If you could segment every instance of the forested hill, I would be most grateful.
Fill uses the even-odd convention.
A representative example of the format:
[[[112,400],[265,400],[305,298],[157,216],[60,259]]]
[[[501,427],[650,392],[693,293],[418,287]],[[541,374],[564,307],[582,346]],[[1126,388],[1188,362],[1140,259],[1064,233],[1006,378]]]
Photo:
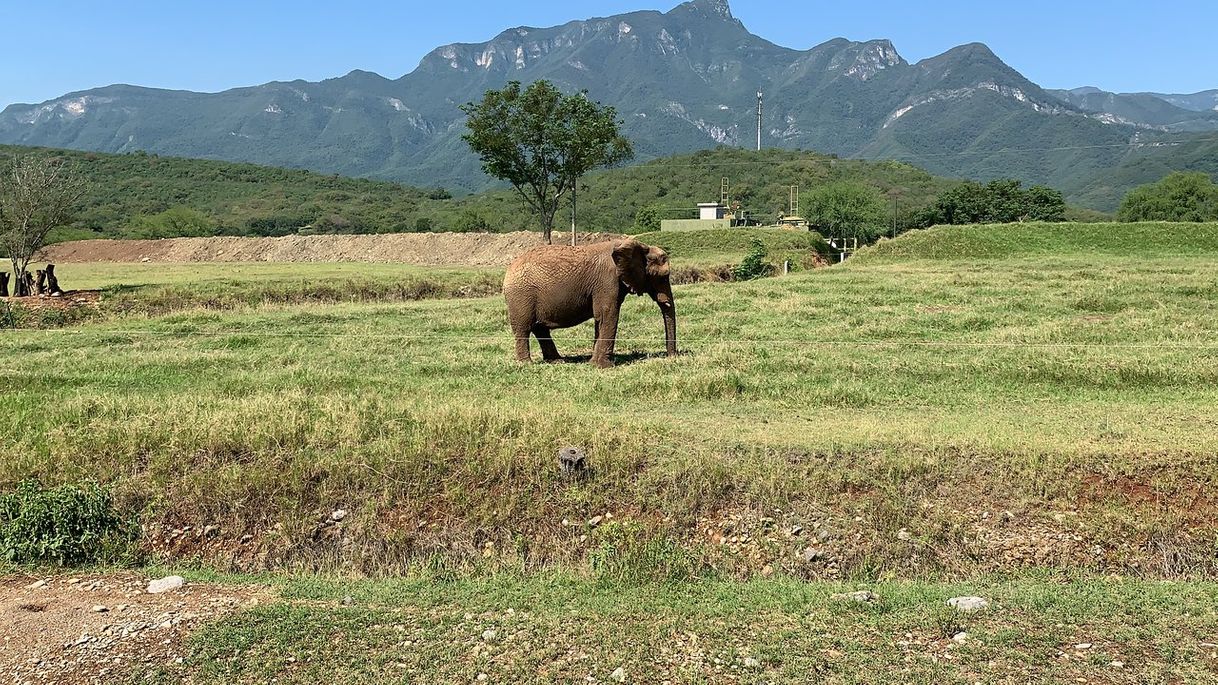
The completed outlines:
[[[423,189],[391,183],[240,163],[164,157],[140,153],[114,154],[0,146],[0,164],[15,154],[55,155],[76,166],[89,182],[90,193],[72,231],[61,231],[57,238],[116,237],[167,237],[201,235],[283,235],[295,233],[360,233],[424,231],[531,230],[536,225],[510,189],[452,199],[444,189]],[[641,165],[595,173],[585,177],[579,203],[580,228],[585,230],[628,231],[639,208],[653,204],[672,217],[690,216],[697,203],[719,201],[721,179],[728,178],[731,199],[757,215],[770,219],[787,205],[790,185],[798,186],[804,194],[827,182],[852,181],[871,186],[888,198],[894,198],[905,216],[954,183],[903,163],[844,160],[814,153],[774,150],[755,152],[725,148],[666,158]]]

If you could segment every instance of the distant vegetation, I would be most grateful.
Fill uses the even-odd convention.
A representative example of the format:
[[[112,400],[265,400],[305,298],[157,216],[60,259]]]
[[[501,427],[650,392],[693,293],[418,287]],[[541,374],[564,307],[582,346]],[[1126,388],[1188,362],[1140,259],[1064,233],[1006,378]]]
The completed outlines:
[[[93,238],[157,238],[218,235],[263,236],[416,232],[537,231],[537,221],[509,188],[456,199],[444,188],[425,188],[247,164],[162,157],[138,153],[124,155],[0,146],[0,164],[15,154],[59,157],[78,167],[91,190],[74,224],[55,233],[54,240]],[[720,200],[721,180],[727,178],[729,200],[739,213],[766,224],[790,210],[790,186],[800,189],[798,212],[824,233],[868,239],[891,233],[895,214],[897,232],[943,223],[1043,220],[1103,221],[1111,216],[1066,206],[1059,192],[1043,187],[1023,188],[1018,181],[1001,180],[983,184],[945,179],[904,163],[848,160],[810,152],[721,148],[590,174],[580,183],[579,227],[587,231],[642,233],[655,231],[664,218],[693,218],[698,203]],[[561,227],[570,219],[565,206],[555,222]]]
[[[1207,173],[1196,172],[1192,173],[1176,172],[1155,183],[1136,188],[1129,193],[1121,204],[1119,215],[1122,221],[1132,222],[1149,221],[1194,222],[1218,221],[1218,187]]]

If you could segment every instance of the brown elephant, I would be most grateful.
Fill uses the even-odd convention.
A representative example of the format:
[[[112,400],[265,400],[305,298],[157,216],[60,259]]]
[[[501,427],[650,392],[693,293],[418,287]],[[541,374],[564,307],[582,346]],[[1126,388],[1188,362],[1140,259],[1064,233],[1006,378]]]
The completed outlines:
[[[663,250],[630,238],[576,247],[546,246],[530,250],[512,262],[505,276],[503,290],[507,303],[509,323],[515,338],[517,360],[530,362],[529,334],[537,338],[545,361],[561,360],[550,333],[554,329],[574,327],[590,319],[595,319],[595,337],[591,362],[601,368],[612,366],[620,309],[627,294],[648,295],[657,303],[663,316],[668,357],[677,355],[675,303],[673,299],[668,256]]]

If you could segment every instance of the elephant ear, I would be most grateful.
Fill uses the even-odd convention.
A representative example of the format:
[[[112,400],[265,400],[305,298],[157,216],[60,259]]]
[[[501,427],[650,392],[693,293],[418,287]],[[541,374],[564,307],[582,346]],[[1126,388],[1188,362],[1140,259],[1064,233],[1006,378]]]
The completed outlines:
[[[620,280],[635,294],[641,294],[647,291],[647,248],[634,239],[628,239],[619,243],[614,249],[612,255]]]

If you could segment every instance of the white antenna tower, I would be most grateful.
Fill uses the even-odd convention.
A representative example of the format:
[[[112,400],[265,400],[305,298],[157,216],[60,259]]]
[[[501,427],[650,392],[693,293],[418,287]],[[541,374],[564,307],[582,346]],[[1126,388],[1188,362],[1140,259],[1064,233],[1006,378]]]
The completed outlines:
[[[757,93],[757,133],[756,148],[760,153],[762,142],[762,126],[763,104],[763,92],[759,90]]]

